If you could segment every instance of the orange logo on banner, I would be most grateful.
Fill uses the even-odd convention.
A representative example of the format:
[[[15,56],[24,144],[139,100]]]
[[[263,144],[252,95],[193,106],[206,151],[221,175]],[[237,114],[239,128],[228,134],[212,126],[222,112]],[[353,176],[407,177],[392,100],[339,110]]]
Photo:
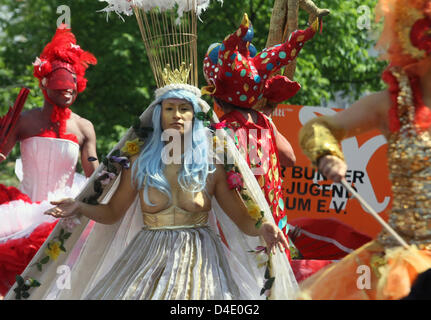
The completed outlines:
[[[279,132],[285,136],[291,144],[296,156],[295,166],[291,168],[282,168],[283,188],[288,218],[288,222],[298,218],[335,218],[351,226],[359,232],[375,237],[382,229],[381,225],[369,214],[365,210],[356,199],[352,198],[341,184],[333,184],[332,181],[327,180],[312,167],[310,162],[301,149],[298,142],[298,133],[303,124],[316,116],[333,114],[341,110],[332,108],[283,105],[279,105],[272,116],[273,121]],[[346,178],[369,204],[386,220],[388,211],[391,205],[391,184],[388,178],[388,172],[386,155],[387,149],[386,139],[376,130],[371,132],[343,140],[342,148],[348,167]],[[214,111],[219,115],[223,114],[217,106]]]

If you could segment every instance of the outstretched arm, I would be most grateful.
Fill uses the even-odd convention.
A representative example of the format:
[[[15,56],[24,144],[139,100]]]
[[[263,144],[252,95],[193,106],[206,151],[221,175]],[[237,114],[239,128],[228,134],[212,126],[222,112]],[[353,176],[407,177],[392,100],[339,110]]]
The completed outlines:
[[[355,136],[378,128],[385,135],[388,131],[388,113],[391,103],[389,92],[386,90],[368,95],[360,99],[354,103],[347,109],[337,113],[333,117],[335,123],[343,128],[346,132],[345,138]]]
[[[275,246],[278,246],[281,251],[283,251],[283,247],[288,250],[289,246],[288,243],[281,230],[273,223],[266,221],[263,222],[259,229],[255,227],[256,221],[251,218],[245,205],[238,192],[234,189],[230,189],[227,182],[225,170],[222,165],[218,165],[215,175],[215,196],[219,204],[223,210],[239,228],[244,233],[251,236],[262,236],[267,244],[270,250],[275,251]]]
[[[99,160],[93,161],[89,161],[89,158],[92,157],[97,159],[96,144],[96,136],[93,124],[89,121],[81,117],[80,122],[80,128],[84,135],[84,142],[81,148],[81,164],[86,176],[89,177],[96,170],[99,165]]]
[[[78,214],[82,214],[90,219],[103,224],[114,224],[123,217],[127,210],[133,202],[137,195],[137,191],[132,184],[132,168],[128,169],[123,169],[121,175],[119,186],[110,200],[108,204],[91,205],[71,199],[66,199],[56,202],[54,201],[50,203],[58,206],[44,212],[57,218],[64,218]]]
[[[324,176],[339,183],[345,176],[347,168],[339,144],[343,139],[363,133],[377,128],[385,134],[389,133],[388,124],[388,112],[391,103],[389,94],[386,90],[381,92],[375,93],[360,99],[349,108],[330,117],[318,117],[306,123],[300,132],[299,142],[304,152]]]

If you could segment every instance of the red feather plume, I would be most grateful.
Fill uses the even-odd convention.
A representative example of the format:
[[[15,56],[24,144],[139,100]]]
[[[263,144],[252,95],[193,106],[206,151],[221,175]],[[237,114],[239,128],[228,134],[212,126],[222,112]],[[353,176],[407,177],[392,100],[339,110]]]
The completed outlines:
[[[85,72],[89,65],[93,65],[97,64],[97,59],[89,52],[82,50],[79,45],[76,44],[76,39],[73,33],[65,25],[61,25],[57,30],[50,43],[47,44],[41,54],[34,64],[34,76],[41,80],[52,72],[51,63],[55,61],[61,61],[69,64],[70,71],[77,74],[78,92],[82,92],[86,86]]]
[[[26,100],[30,89],[22,88],[17,98],[13,107],[9,108],[7,114],[0,118],[0,152],[1,152],[12,130],[15,126],[17,122]]]

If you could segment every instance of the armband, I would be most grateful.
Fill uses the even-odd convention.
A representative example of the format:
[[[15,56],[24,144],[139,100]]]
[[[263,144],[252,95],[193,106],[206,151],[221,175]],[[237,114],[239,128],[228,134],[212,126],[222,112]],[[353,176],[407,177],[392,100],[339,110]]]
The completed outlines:
[[[345,161],[344,156],[341,150],[339,143],[345,136],[346,130],[334,124],[333,120],[327,116],[320,116],[306,123],[299,132],[299,143],[304,153],[311,161],[316,168],[321,157],[328,155],[332,155],[337,157],[344,161]]]

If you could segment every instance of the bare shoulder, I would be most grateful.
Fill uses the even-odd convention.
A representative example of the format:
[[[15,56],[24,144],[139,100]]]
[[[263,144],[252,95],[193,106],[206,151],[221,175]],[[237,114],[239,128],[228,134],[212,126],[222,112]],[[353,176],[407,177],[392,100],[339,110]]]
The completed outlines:
[[[80,116],[75,113],[72,113],[72,115],[73,119],[82,133],[87,137],[95,135],[95,131],[92,122]]]
[[[130,166],[128,169],[121,169],[129,176],[133,175],[132,174],[133,168],[133,164],[135,163],[139,156],[138,155],[134,155],[129,158]]]
[[[22,122],[30,122],[36,118],[39,118],[41,115],[42,108],[34,108],[33,109],[25,110],[20,114],[19,121]]]
[[[125,170],[131,174],[135,169],[134,168],[136,162],[136,166],[139,166],[139,162],[137,162],[138,158],[139,158],[139,154],[135,154],[137,155],[132,155],[134,156],[129,157],[130,166],[128,170]]]
[[[41,117],[41,108],[35,108],[23,111],[20,115],[17,122],[16,127],[16,134],[19,139],[38,134],[38,130],[40,129]]]
[[[139,158],[139,154],[135,154],[137,155],[134,155],[129,158],[130,163],[132,164]]]
[[[87,120],[87,119],[82,117],[75,113],[72,113],[72,117],[74,121],[76,121],[77,124],[81,126],[89,126],[93,127],[93,125],[91,121]]]
[[[212,182],[215,183],[219,183],[217,182],[222,181],[226,180],[226,171],[223,164],[215,164],[215,170],[213,174],[211,175],[213,180]]]
[[[207,175],[207,182],[206,189],[210,195],[214,195],[216,188],[216,186],[222,186],[225,182],[226,184],[226,175],[224,167],[222,164],[215,164],[215,171]]]

